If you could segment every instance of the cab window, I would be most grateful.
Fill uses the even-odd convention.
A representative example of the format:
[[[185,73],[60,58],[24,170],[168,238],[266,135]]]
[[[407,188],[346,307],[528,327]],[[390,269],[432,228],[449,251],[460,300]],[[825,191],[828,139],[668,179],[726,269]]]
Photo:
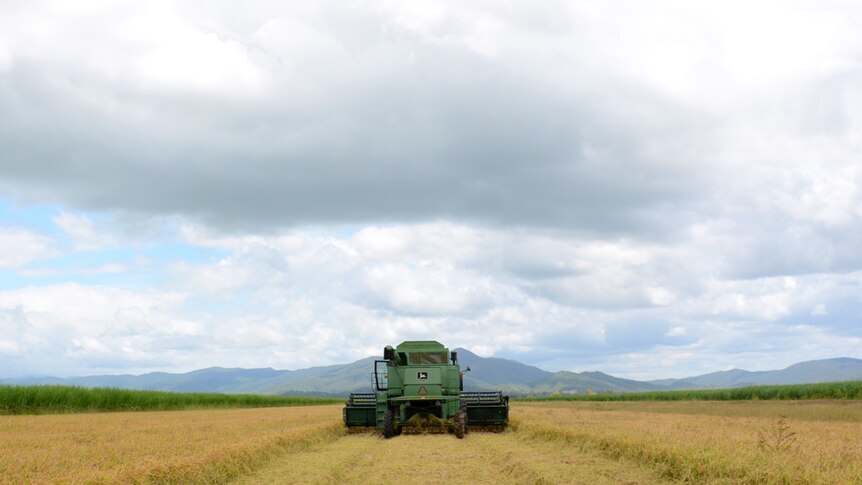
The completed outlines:
[[[410,365],[437,365],[446,364],[447,361],[446,352],[415,352],[410,354]]]

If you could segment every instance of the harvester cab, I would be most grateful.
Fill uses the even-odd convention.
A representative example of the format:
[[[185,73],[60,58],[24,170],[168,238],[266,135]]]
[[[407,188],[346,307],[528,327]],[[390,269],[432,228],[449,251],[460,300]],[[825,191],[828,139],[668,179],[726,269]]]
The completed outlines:
[[[437,341],[405,341],[396,347],[386,346],[383,353],[383,360],[375,360],[372,378],[373,393],[351,393],[343,412],[345,425],[349,427],[373,427],[382,430],[384,437],[388,438],[406,432],[451,432],[462,439],[469,426],[503,430],[508,422],[508,396],[503,395],[502,391],[486,392],[463,392],[463,375],[458,364],[456,352],[451,352]]]

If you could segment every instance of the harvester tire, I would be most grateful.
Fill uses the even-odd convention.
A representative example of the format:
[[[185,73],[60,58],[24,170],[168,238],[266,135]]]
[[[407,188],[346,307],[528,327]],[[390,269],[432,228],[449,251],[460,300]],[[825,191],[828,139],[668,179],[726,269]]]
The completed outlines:
[[[467,426],[466,425],[467,418],[466,417],[466,413],[462,412],[458,412],[455,417],[454,434],[458,439],[462,439],[466,433]]]
[[[396,435],[395,422],[395,418],[394,413],[392,409],[387,409],[384,414],[383,421],[383,432],[384,438],[388,439]]]

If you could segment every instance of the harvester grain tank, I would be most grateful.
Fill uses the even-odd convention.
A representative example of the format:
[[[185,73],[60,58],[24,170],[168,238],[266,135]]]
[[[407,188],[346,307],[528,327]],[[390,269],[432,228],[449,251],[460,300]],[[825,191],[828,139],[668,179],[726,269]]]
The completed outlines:
[[[458,364],[456,352],[451,352],[437,341],[405,341],[396,347],[386,346],[383,353],[383,360],[375,360],[372,378],[373,393],[351,393],[343,412],[344,423],[348,427],[373,427],[382,430],[384,437],[389,438],[403,432],[436,431],[453,432],[458,438],[462,438],[470,426],[503,430],[508,422],[509,398],[500,391],[488,392],[463,392],[463,375]]]

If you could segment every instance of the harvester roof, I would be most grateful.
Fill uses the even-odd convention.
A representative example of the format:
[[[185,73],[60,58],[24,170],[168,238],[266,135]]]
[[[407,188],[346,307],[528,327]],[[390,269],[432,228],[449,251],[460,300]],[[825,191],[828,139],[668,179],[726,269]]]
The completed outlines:
[[[399,356],[396,361],[396,365],[447,365],[449,358],[449,350],[437,341],[429,340],[427,341],[406,341],[399,344],[394,353]]]
[[[426,340],[424,341],[405,341],[397,346],[396,350],[400,352],[427,351],[449,351],[440,342],[432,340]]]

